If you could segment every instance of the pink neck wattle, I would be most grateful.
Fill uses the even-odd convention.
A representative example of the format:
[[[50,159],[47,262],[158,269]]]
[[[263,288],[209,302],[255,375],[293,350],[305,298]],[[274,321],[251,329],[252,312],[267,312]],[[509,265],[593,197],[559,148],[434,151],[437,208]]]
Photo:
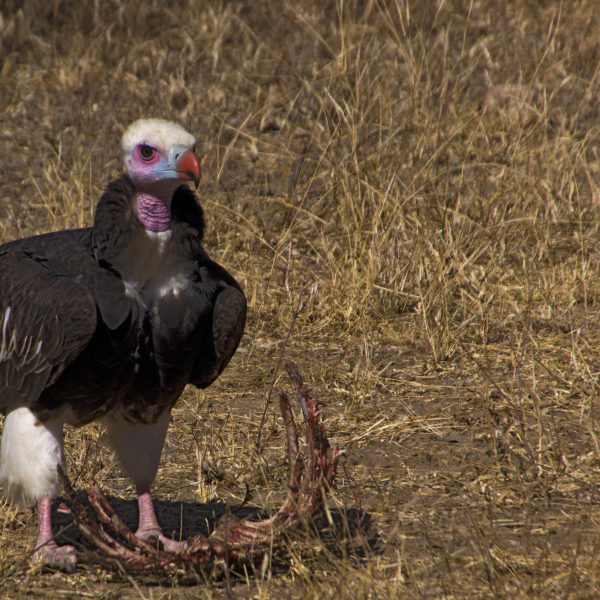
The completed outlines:
[[[166,202],[150,194],[139,192],[137,199],[137,215],[140,222],[148,231],[159,232],[168,230],[171,226],[171,210],[170,201]]]

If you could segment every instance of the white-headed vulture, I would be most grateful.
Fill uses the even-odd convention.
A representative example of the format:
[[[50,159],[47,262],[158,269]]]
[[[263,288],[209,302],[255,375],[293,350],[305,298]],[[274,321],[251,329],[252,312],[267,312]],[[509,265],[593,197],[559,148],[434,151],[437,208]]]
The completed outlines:
[[[73,546],[58,546],[52,539],[51,500],[58,495],[58,465],[64,465],[63,423],[79,426],[98,420],[105,424],[108,438],[126,472],[136,485],[140,512],[137,536],[143,539],[158,538],[166,550],[179,550],[179,543],[164,536],[154,513],[150,490],[156,474],[172,409],[188,383],[203,389],[212,383],[228,364],[242,336],[246,317],[246,297],[233,277],[209,257],[201,245],[205,224],[202,208],[188,182],[199,183],[200,165],[194,152],[195,138],[178,125],[164,120],[136,120],[122,137],[126,173],[111,182],[97,204],[93,227],[55,232],[17,240],[0,246],[0,409],[7,412],[2,434],[0,478],[5,496],[14,501],[37,505],[39,520],[37,559],[72,571],[78,561]]]

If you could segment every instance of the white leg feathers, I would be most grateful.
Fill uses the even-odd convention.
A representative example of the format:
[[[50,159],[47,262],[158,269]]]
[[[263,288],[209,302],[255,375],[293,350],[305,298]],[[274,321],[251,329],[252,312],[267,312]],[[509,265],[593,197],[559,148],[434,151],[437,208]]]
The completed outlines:
[[[43,423],[27,408],[22,406],[8,411],[3,430],[0,452],[0,480],[2,484],[4,496],[13,502],[29,505],[35,504],[45,496],[56,498],[58,490],[58,482],[57,464],[66,467],[63,450],[63,419]]]
[[[137,486],[150,486],[153,482],[157,472],[164,443],[170,419],[170,410],[161,415],[156,423],[152,424],[131,423],[121,418],[118,413],[109,415],[105,421],[109,441],[116,453],[124,470]]]

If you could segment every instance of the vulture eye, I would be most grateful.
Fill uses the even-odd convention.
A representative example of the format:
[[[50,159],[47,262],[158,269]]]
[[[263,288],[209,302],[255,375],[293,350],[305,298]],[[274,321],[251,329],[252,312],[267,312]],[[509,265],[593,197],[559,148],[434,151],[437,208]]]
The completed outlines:
[[[150,160],[154,155],[154,149],[151,147],[146,145],[142,145],[140,148],[140,154],[144,160]]]

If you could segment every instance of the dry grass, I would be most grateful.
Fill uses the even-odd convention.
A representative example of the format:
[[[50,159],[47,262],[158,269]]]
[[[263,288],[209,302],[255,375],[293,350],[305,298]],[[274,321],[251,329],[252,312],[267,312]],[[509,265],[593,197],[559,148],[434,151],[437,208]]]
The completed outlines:
[[[264,399],[294,312],[303,304],[285,355],[295,360],[318,397],[329,405],[328,431],[350,453],[327,514],[233,578],[236,598],[594,598],[600,590],[598,378],[600,369],[598,208],[599,204],[600,20],[595,2],[409,2],[397,0],[215,2],[140,0],[78,3],[7,0],[0,21],[0,240],[89,223],[103,185],[120,170],[119,135],[134,118],[156,116],[177,120],[198,135],[204,175],[201,193],[209,219],[207,249],[243,283],[251,306],[247,334],[230,368],[204,395],[189,391],[176,411],[156,485],[161,517],[169,530],[178,530],[183,510],[183,534],[210,524],[226,504],[239,505],[248,483],[258,506],[272,506],[285,483],[283,426],[274,408],[268,414],[263,453],[257,455],[255,442]],[[75,577],[38,572],[25,562],[0,582],[2,598],[223,598],[223,582],[132,580],[84,565]],[[67,432],[72,476],[81,490],[91,475],[98,477],[121,511],[136,521],[131,487],[105,448],[100,425]],[[0,578],[32,548],[36,519],[29,511],[2,508]]]

